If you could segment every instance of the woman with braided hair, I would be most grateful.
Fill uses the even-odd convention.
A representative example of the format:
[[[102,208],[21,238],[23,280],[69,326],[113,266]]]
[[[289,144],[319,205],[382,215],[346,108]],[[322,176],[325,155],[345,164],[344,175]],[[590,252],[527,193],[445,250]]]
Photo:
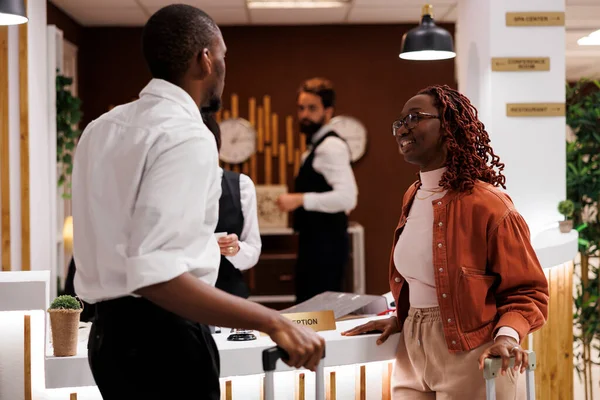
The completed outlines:
[[[496,383],[498,399],[525,399],[525,384],[521,378],[529,356],[519,345],[526,335],[540,328],[547,318],[548,296],[547,281],[530,242],[529,228],[505,191],[504,165],[490,146],[490,139],[473,106],[465,96],[447,86],[432,86],[421,91],[406,103],[399,119],[393,123],[393,135],[405,160],[420,167],[418,180],[405,192],[401,216],[394,238],[389,277],[397,308],[395,317],[370,322],[343,334],[354,335],[376,330],[381,332],[377,343],[383,343],[392,333],[401,332],[392,382],[393,399],[485,399],[485,383],[481,371],[485,357],[501,357],[503,362],[501,374]],[[511,356],[515,358],[514,368],[507,367]]]

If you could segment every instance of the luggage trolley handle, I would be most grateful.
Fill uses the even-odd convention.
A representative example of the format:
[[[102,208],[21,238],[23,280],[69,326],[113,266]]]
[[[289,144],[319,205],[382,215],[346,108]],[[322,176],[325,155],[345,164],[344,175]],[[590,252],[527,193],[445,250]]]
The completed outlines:
[[[484,370],[483,374],[486,382],[486,392],[487,400],[496,400],[495,383],[495,378],[499,376],[499,373],[502,366],[502,358],[487,358],[484,362]],[[526,376],[527,398],[529,400],[535,400],[535,387],[534,376],[536,365],[536,354],[532,351],[525,351],[528,353],[529,357],[525,372]],[[509,364],[509,368],[513,368],[515,359],[511,356]]]
[[[265,373],[265,400],[274,400],[274,372],[276,368],[276,364],[279,359],[285,360],[289,357],[286,351],[279,346],[275,346],[264,350],[262,354],[262,359],[263,369]],[[320,361],[317,367],[316,376],[316,400],[325,400],[324,368],[324,362]],[[325,350],[323,353],[323,359],[325,356]]]

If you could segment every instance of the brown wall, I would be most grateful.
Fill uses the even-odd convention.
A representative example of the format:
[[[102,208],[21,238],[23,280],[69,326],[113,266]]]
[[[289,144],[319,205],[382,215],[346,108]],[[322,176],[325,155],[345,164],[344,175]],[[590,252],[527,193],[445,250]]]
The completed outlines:
[[[368,129],[368,149],[364,157],[355,164],[354,169],[360,192],[357,207],[350,219],[360,222],[365,228],[367,274],[367,289],[369,293],[382,293],[388,290],[387,273],[392,234],[399,216],[403,191],[414,181],[417,169],[405,163],[399,155],[391,133],[391,124],[400,112],[405,101],[418,90],[430,84],[444,83],[455,87],[454,61],[424,62],[410,62],[398,59],[398,54],[403,33],[413,26],[403,25],[379,25],[373,26],[265,27],[223,27],[223,33],[228,48],[226,86],[223,105],[228,109],[231,92],[239,95],[241,117],[247,117],[247,99],[252,96],[260,99],[265,93],[272,97],[272,110],[282,116],[295,114],[295,91],[302,80],[317,75],[329,77],[336,85],[338,96],[338,113],[351,115],[361,120]],[[88,122],[108,109],[109,105],[127,102],[137,96],[150,77],[141,56],[140,45],[141,28],[85,28],[83,44],[80,48],[80,94],[83,100],[84,122]],[[447,26],[452,32],[454,26]]]

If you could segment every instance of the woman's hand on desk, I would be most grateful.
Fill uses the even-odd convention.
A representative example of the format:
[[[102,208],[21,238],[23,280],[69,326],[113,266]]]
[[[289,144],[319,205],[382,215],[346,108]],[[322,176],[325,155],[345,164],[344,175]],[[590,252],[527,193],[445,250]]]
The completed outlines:
[[[342,335],[347,336],[353,336],[368,333],[374,333],[376,332],[381,333],[377,341],[378,346],[379,345],[385,342],[388,338],[392,334],[400,332],[400,327],[396,316],[394,316],[384,319],[380,319],[371,321],[367,323],[356,327],[348,331],[342,332]]]
[[[240,249],[238,240],[238,236],[235,234],[229,234],[229,235],[222,237],[218,239],[218,243],[220,248],[220,253],[225,256],[234,256],[238,253]]]

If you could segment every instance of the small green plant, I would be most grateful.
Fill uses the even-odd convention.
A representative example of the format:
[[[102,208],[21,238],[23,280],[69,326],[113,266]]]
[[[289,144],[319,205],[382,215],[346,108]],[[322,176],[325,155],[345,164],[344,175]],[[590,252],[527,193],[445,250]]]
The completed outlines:
[[[558,206],[558,210],[565,218],[565,220],[572,218],[575,208],[573,201],[567,199],[560,202],[559,202]]]
[[[79,301],[75,297],[68,295],[61,295],[54,299],[50,306],[50,309],[62,309],[77,310],[81,309],[81,305]]]

